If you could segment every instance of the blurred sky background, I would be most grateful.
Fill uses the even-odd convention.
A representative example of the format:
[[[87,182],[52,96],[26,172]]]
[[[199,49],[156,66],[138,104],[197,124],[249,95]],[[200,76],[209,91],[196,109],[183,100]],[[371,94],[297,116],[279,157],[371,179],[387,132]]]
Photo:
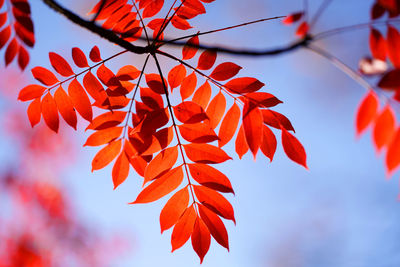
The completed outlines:
[[[355,136],[354,115],[365,90],[324,59],[305,49],[279,56],[259,58],[219,55],[218,62],[232,61],[244,67],[240,75],[255,77],[266,83],[265,90],[275,95],[285,103],[275,109],[290,118],[296,130],[296,136],[306,148],[309,171],[287,159],[279,142],[277,153],[272,164],[260,154],[255,162],[249,153],[241,161],[236,157],[232,144],[228,150],[234,159],[217,167],[231,179],[236,196],[227,196],[234,206],[237,225],[225,220],[229,236],[231,249],[229,253],[213,240],[210,250],[204,260],[203,267],[225,266],[236,267],[242,266],[263,267],[342,266],[348,267],[369,266],[400,266],[400,204],[397,200],[399,177],[397,173],[390,180],[386,180],[382,157],[375,154],[369,132],[358,140]],[[82,220],[103,232],[119,231],[132,242],[132,246],[113,266],[172,266],[176,267],[199,266],[199,261],[189,242],[182,248],[171,254],[170,230],[160,236],[159,213],[168,198],[146,205],[128,205],[141,190],[142,178],[132,172],[127,181],[114,191],[111,176],[111,166],[91,174],[91,161],[98,149],[81,148],[89,133],[83,133],[87,123],[81,121],[77,134],[69,129],[62,129],[76,139],[76,158],[69,171],[62,175]],[[98,44],[104,59],[121,49],[74,25],[51,10],[40,1],[31,0],[37,43],[31,54],[30,68],[38,65],[50,68],[48,52],[53,51],[70,59],[71,47],[78,46],[87,53],[93,45]],[[206,5],[207,13],[190,21],[196,28],[190,32],[209,30],[267,17],[285,15],[303,9],[303,0],[246,0],[218,0]],[[230,47],[263,48],[285,45],[294,40],[294,27],[283,26],[279,21],[271,21],[201,37],[200,42]],[[368,21],[372,1],[360,0],[334,0],[311,32],[316,33],[334,28]],[[367,29],[340,34],[318,42],[319,46],[328,50],[356,69],[359,58],[369,55]],[[105,65],[115,71],[125,63],[141,67],[142,56],[126,55]],[[69,0],[59,2],[83,15],[95,4],[96,0],[85,1]],[[16,95],[23,86],[34,81],[27,70],[21,77],[19,87],[6,89]],[[9,151],[10,145],[0,140],[1,149],[0,156],[6,162],[10,160]],[[312,16],[322,1],[310,0],[309,6]],[[171,30],[167,36],[178,36],[182,33]],[[169,50],[179,56],[179,51],[174,48]],[[27,106],[16,101],[14,105]]]

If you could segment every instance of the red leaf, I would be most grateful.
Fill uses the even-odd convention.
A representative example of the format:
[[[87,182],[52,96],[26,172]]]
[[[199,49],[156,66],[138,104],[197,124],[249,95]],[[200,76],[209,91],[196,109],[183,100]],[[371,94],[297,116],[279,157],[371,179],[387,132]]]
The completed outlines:
[[[285,129],[283,127],[281,128],[282,132],[282,145],[287,156],[293,161],[303,166],[307,169],[308,169],[306,162],[306,153],[304,148],[297,138],[295,137]]]
[[[119,69],[119,70],[116,75],[117,79],[121,81],[126,81],[133,80],[139,77],[141,72],[135,67],[131,65],[126,65]]]
[[[385,161],[388,175],[392,175],[391,174],[400,164],[400,129],[399,127],[396,131],[392,140],[388,147],[388,148]]]
[[[49,52],[49,57],[51,64],[56,71],[60,74],[65,77],[68,77],[74,75],[74,73],[71,67],[65,59],[59,55],[53,52]]]
[[[263,109],[262,112],[263,119],[264,123],[272,127],[279,129],[283,126],[286,130],[295,132],[295,131],[291,123],[287,117],[280,113],[267,109]]]
[[[123,150],[118,157],[113,167],[112,172],[112,177],[114,186],[114,190],[122,183],[125,181],[129,174],[129,160]]]
[[[226,62],[217,66],[213,71],[210,76],[212,78],[218,81],[223,81],[231,78],[238,74],[242,67],[239,66],[234,63],[230,62]]]
[[[400,55],[399,50],[400,52],[400,33],[393,27],[389,25],[388,27],[387,38],[387,46],[388,56],[391,61],[396,68],[400,68]]]
[[[73,104],[73,105],[80,115],[86,120],[90,122],[92,121],[92,107],[89,99],[84,89],[80,83],[75,79],[74,78],[69,85],[68,89],[68,93]]]
[[[59,120],[57,106],[53,98],[50,93],[47,93],[43,98],[42,100],[41,107],[42,112],[45,122],[50,129],[57,133],[58,132],[59,124]]]
[[[208,82],[207,80],[205,83],[196,90],[192,99],[192,101],[196,103],[202,107],[205,110],[210,100],[212,92],[211,87]]]
[[[185,78],[184,79],[182,83],[180,88],[180,92],[182,100],[184,100],[190,97],[193,93],[196,87],[197,83],[197,78],[195,72],[193,71],[192,73]]]
[[[224,224],[222,221],[216,214],[206,207],[200,204],[199,203],[198,207],[200,215],[202,219],[206,225],[214,239],[222,246],[226,248],[229,252],[229,243],[228,234]]]
[[[210,126],[208,123],[196,123],[194,124],[187,124],[179,125],[178,127],[181,135],[185,140],[190,142],[193,143],[207,143],[215,141],[219,139],[215,132],[214,131]]]
[[[214,50],[208,50],[210,49],[203,51],[199,58],[198,62],[197,69],[202,70],[209,70],[214,64],[216,60],[217,54],[218,53]]]
[[[377,114],[378,105],[379,105],[377,96],[376,95],[371,89],[370,91],[362,101],[359,106],[358,109],[356,117],[356,130],[358,135],[360,135],[371,123],[375,118]]]
[[[184,147],[187,157],[192,161],[198,163],[212,164],[225,162],[226,160],[233,159],[227,155],[226,152],[219,148],[208,144],[187,144],[182,146]]]
[[[39,67],[34,67],[31,71],[35,79],[44,84],[50,86],[55,84],[58,82],[59,82],[55,75],[52,72],[45,68],[41,67],[37,66]]]
[[[244,132],[243,125],[241,125],[238,132],[235,143],[235,150],[241,160],[244,154],[246,154],[249,149],[249,147],[246,141],[245,133]]]
[[[121,151],[121,140],[116,140],[111,142],[106,146],[99,151],[95,156],[92,162],[92,171],[101,169],[105,167],[113,161]]]
[[[197,46],[199,45],[199,39],[197,35],[189,39],[185,45],[182,50],[182,58],[183,60],[187,60],[193,58],[198,50]]]
[[[278,99],[273,95],[268,93],[262,92],[252,92],[254,93],[249,93],[239,98],[244,99],[246,99],[260,106],[260,107],[264,107],[267,108],[275,106],[283,102]]]
[[[155,201],[163,197],[168,194],[174,190],[182,183],[183,179],[183,175],[182,166],[179,166],[169,171],[153,182],[150,185],[143,189],[134,202],[129,204],[147,203]]]
[[[111,88],[111,90],[115,90],[117,88],[122,86],[120,82],[112,71],[103,64],[101,64],[96,73],[98,75],[97,76],[104,85]]]
[[[369,44],[372,56],[374,58],[384,61],[386,60],[386,43],[384,38],[380,32],[380,31],[374,28],[371,28],[371,30],[369,40]]]
[[[182,82],[186,75],[186,68],[181,64],[180,64],[171,69],[168,75],[168,81],[171,88],[171,91],[175,88],[181,85]]]
[[[8,41],[11,35],[11,26],[7,26],[7,27],[0,31],[0,48],[1,50]]]
[[[400,88],[400,69],[393,69],[385,74],[380,80],[378,84],[379,87],[383,89],[392,90],[396,90]]]
[[[232,186],[229,180],[223,173],[216,169],[208,165],[204,164],[187,164],[189,168],[190,173],[194,180],[195,180],[200,184],[207,187],[221,192],[228,193],[234,193]]]
[[[160,75],[156,74],[146,74],[145,77],[146,78],[146,82],[150,89],[159,94],[165,94],[165,93],[168,88],[165,88],[164,90],[164,85],[167,86],[167,80],[166,82],[164,78],[164,83],[163,85]]]
[[[207,13],[202,3],[198,0],[184,0],[186,1],[182,1],[184,6],[191,8],[195,10],[201,14]]]
[[[145,18],[152,17],[158,13],[162,8],[164,3],[164,0],[152,0],[147,2],[149,2],[149,4],[147,4],[143,11],[142,17]]]
[[[254,103],[250,102],[245,102],[243,109],[243,127],[247,143],[255,159],[259,148],[260,148],[262,142],[263,128],[262,129],[263,123],[263,119],[262,114],[260,110]]]
[[[83,81],[83,85],[88,93],[90,94],[92,98],[98,102],[102,103],[107,99],[107,95],[103,87],[96,77],[90,72],[89,72],[84,76]]]
[[[28,64],[30,59],[28,51],[22,46],[19,47],[18,58],[18,64],[21,70],[24,70]]]
[[[384,146],[390,144],[390,143],[395,132],[395,116],[393,111],[391,107],[387,105],[384,109],[376,119],[373,131],[373,138],[377,151],[379,151]]]
[[[233,103],[232,107],[229,109],[224,118],[222,121],[219,131],[218,135],[220,139],[218,142],[218,147],[222,147],[230,141],[233,137],[237,129],[240,117],[240,109],[236,103]]]
[[[98,62],[102,61],[102,58],[101,57],[99,48],[96,46],[94,46],[91,50],[89,54],[89,58],[94,62]]]
[[[270,162],[272,162],[277,146],[277,141],[275,136],[269,127],[265,125],[263,125],[263,137],[262,141],[261,146],[260,148],[264,155],[270,159]]]
[[[176,28],[182,30],[187,30],[193,27],[184,19],[180,17],[176,16],[174,16],[171,21],[172,25]]]
[[[77,120],[77,118],[76,113],[71,100],[62,87],[61,86],[55,91],[54,95],[54,99],[60,113],[64,120],[72,127],[76,130]]]
[[[209,105],[206,111],[206,113],[209,118],[210,122],[210,126],[214,129],[217,127],[221,120],[225,112],[226,106],[226,100],[224,96],[220,91],[212,100]]]
[[[297,13],[293,13],[285,17],[282,21],[283,24],[289,25],[294,23],[298,21],[303,17],[304,13],[305,12],[295,12]]]
[[[192,204],[191,206],[187,208],[175,226],[172,233],[171,238],[172,252],[177,249],[184,245],[190,237],[192,235],[194,226],[196,219],[196,213],[194,208]]]
[[[87,59],[85,55],[81,49],[77,47],[73,47],[75,48],[72,48],[72,57],[75,64],[77,66],[81,68],[85,68],[90,66],[89,65]]]
[[[104,113],[93,119],[93,121],[87,126],[86,130],[90,129],[93,130],[100,130],[116,126],[120,124],[125,118],[127,114],[127,112],[123,111],[109,111],[111,112]]]
[[[174,113],[176,117],[180,122],[185,123],[197,123],[202,121],[206,119],[208,119],[208,117],[203,108],[194,102],[190,101],[185,101],[180,104],[176,106],[173,107]]]
[[[10,64],[17,54],[19,50],[19,46],[18,42],[16,38],[13,38],[13,39],[9,44],[6,50],[5,55],[5,62],[6,66]]]
[[[257,91],[265,85],[265,84],[260,82],[258,79],[249,77],[243,77],[241,78],[236,78],[231,80],[224,85],[224,86],[228,91],[232,93],[239,94],[249,93]]]
[[[203,221],[200,217],[197,217],[191,238],[192,242],[192,246],[195,251],[199,257],[200,259],[200,263],[202,263],[205,255],[206,255],[209,249],[211,240],[210,233],[207,227]]]
[[[178,149],[175,145],[175,147],[168,148],[160,152],[147,166],[145,170],[144,177],[144,184],[151,180],[155,179],[169,170],[174,166],[177,160],[178,156]]]
[[[34,100],[32,99],[39,98],[43,94],[46,89],[46,87],[39,85],[38,85],[32,84],[34,85],[29,85],[23,88],[19,93],[18,100],[25,101]]]
[[[303,37],[308,33],[309,29],[309,24],[305,21],[301,23],[298,28],[296,32],[296,35],[300,37]]]
[[[155,93],[154,91],[149,88],[140,88],[140,95],[142,100],[144,104],[154,110],[162,108],[164,108],[164,105],[163,100],[160,94]]]
[[[31,102],[29,106],[28,105],[27,113],[31,126],[33,127],[40,122],[41,116],[41,103],[40,98],[36,98],[35,100]]]
[[[122,133],[123,129],[123,127],[113,127],[98,131],[94,132],[91,136],[90,135],[83,146],[100,146],[108,143],[119,137]]]
[[[177,223],[180,218],[185,211],[188,205],[189,201],[189,195],[187,187],[184,188],[175,193],[167,202],[163,208],[160,214],[160,221],[161,233],[166,230],[170,228]]]
[[[205,206],[215,213],[222,217],[226,219],[231,220],[236,223],[234,215],[234,211],[231,204],[219,193],[214,190],[208,188],[203,186],[193,185],[194,192],[198,200]]]

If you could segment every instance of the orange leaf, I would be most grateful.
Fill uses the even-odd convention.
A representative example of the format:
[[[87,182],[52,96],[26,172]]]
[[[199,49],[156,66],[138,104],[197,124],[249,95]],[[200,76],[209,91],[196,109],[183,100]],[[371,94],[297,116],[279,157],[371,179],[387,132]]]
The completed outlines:
[[[189,195],[187,187],[184,188],[175,193],[167,202],[163,208],[160,214],[160,221],[161,233],[166,230],[170,228],[177,223],[180,218],[185,211],[188,205],[189,201]]]
[[[34,85],[29,85],[25,87],[22,89],[21,90],[18,97],[18,100],[25,101],[34,100],[32,99],[38,98],[41,96],[46,89],[46,87],[39,85],[38,85],[32,84]]]
[[[151,155],[160,151],[168,146],[172,142],[174,135],[173,126],[170,126],[172,127],[164,128],[156,132],[153,136],[151,145],[143,152],[141,152],[141,155]]]
[[[131,65],[126,65],[119,69],[119,70],[116,75],[117,79],[121,81],[126,81],[133,80],[139,77],[141,72],[135,67]]]
[[[296,34],[297,36],[302,37],[303,37],[308,33],[309,29],[309,24],[305,21],[301,23],[297,29]]]
[[[154,110],[157,109],[163,108],[164,106],[163,100],[161,96],[149,88],[140,88],[140,95],[142,100],[144,104]]]
[[[76,113],[71,100],[70,98],[61,86],[55,91],[54,95],[54,99],[60,113],[64,120],[72,127],[76,130],[77,120],[77,118]]]
[[[102,103],[103,102],[107,99],[107,95],[103,87],[96,77],[89,71],[84,77],[83,80],[83,85],[86,90],[94,100],[95,100]]]
[[[146,74],[145,77],[146,78],[146,82],[150,89],[159,94],[165,94],[165,93],[168,88],[165,88],[164,90],[164,85],[167,86],[167,83],[164,78],[164,83],[163,85],[160,75],[156,74]]]
[[[371,89],[370,91],[365,97],[359,105],[356,117],[356,130],[358,135],[360,135],[371,123],[375,118],[377,114],[378,105],[379,105],[377,96],[376,95]]]
[[[177,160],[178,156],[178,149],[175,145],[175,147],[168,148],[160,152],[147,166],[145,170],[144,177],[144,184],[151,180],[155,179],[169,170],[174,166]]]
[[[229,180],[223,173],[216,169],[208,165],[204,164],[187,164],[189,168],[190,173],[194,180],[195,180],[202,185],[221,192],[228,193],[234,193],[232,186]]]
[[[215,50],[208,50],[210,49],[203,51],[199,58],[198,62],[197,69],[202,70],[209,70],[214,64],[216,60],[217,54]]]
[[[114,190],[122,183],[125,181],[129,174],[129,162],[127,157],[123,150],[118,157],[113,167],[112,172],[112,177],[114,186]]]
[[[190,142],[193,143],[207,143],[215,141],[219,139],[215,132],[214,131],[210,126],[208,123],[204,123],[187,124],[179,125],[178,127],[181,135],[185,140]]]
[[[92,111],[92,107],[89,98],[81,84],[77,81],[79,80],[73,79],[69,85],[68,89],[68,93],[73,104],[73,105],[78,112],[82,117],[83,118],[91,123],[93,114]]]
[[[50,52],[49,55],[50,62],[54,69],[60,74],[65,77],[68,77],[74,75],[74,73],[71,67],[65,59],[56,53],[52,52]]]
[[[50,93],[47,93],[43,98],[42,100],[41,107],[42,112],[45,122],[50,129],[57,133],[58,132],[59,124],[59,120],[57,106],[53,98]]]
[[[111,142],[106,146],[99,151],[95,156],[92,162],[92,171],[101,169],[105,167],[115,159],[120,152],[121,150],[121,140],[116,140]]]
[[[173,107],[174,113],[176,117],[180,122],[185,123],[197,123],[202,121],[206,119],[208,119],[208,117],[203,108],[194,102],[190,101],[184,101],[178,105]]]
[[[399,127],[396,131],[392,140],[388,147],[388,148],[385,161],[388,175],[392,175],[391,174],[400,164],[400,129]]]
[[[168,81],[171,88],[171,91],[175,88],[179,86],[180,86],[186,75],[186,68],[181,64],[180,64],[171,69],[168,75]]]
[[[75,64],[77,66],[81,68],[84,68],[89,67],[87,59],[85,55],[81,49],[77,47],[73,47],[75,48],[72,48],[72,57]]]
[[[217,66],[211,74],[210,77],[218,81],[223,81],[231,78],[238,74],[238,72],[243,68],[234,63],[230,62],[226,62]]]
[[[239,98],[244,99],[246,99],[260,106],[260,107],[264,107],[267,108],[275,106],[283,102],[278,99],[273,95],[268,93],[262,92],[252,92],[254,93],[249,93]]]
[[[198,207],[200,215],[202,219],[206,225],[214,239],[222,246],[226,248],[229,252],[229,243],[228,234],[224,224],[222,221],[216,214],[206,207],[200,204],[199,203]]]
[[[304,148],[297,138],[295,137],[285,129],[283,127],[281,128],[282,132],[282,145],[287,156],[293,161],[303,166],[307,169],[308,169],[306,162],[306,153]]]
[[[200,259],[200,263],[202,263],[205,255],[206,255],[209,249],[211,240],[210,236],[210,232],[207,227],[203,221],[200,217],[197,217],[196,220],[191,238],[192,242],[192,246],[195,251],[199,257]]]
[[[197,78],[195,72],[193,71],[192,73],[185,78],[184,79],[182,83],[180,88],[180,92],[182,100],[184,100],[191,96],[193,93],[196,87],[197,83]]]
[[[184,5],[185,6],[191,8],[195,10],[201,14],[207,13],[202,3],[198,0],[184,0],[186,1],[182,1]],[[207,2],[205,1],[203,0],[203,2]]]
[[[151,0],[146,2],[149,2],[145,7],[143,11],[142,17],[145,18],[152,17],[158,13],[162,8],[164,3],[164,0]]]
[[[116,126],[120,124],[125,118],[127,114],[127,112],[123,111],[109,111],[111,112],[104,113],[93,119],[93,121],[87,126],[86,130],[90,129],[91,130],[100,130]]]
[[[232,205],[219,193],[214,190],[208,188],[203,186],[193,185],[194,192],[198,200],[205,206],[215,213],[222,217],[226,219],[231,220],[236,223],[234,215],[234,211]]]
[[[265,85],[265,84],[259,81],[258,79],[249,77],[244,77],[240,78],[236,78],[229,81],[224,85],[225,88],[232,93],[239,94],[249,93],[257,91]]]
[[[206,113],[209,118],[210,122],[210,126],[214,129],[217,127],[221,120],[225,112],[226,106],[226,100],[224,95],[220,92],[211,100],[211,101],[206,111]]]
[[[232,107],[229,109],[224,118],[222,121],[219,131],[218,135],[220,139],[218,142],[218,147],[222,147],[230,141],[233,137],[237,129],[240,117],[240,109],[236,103],[233,103]]]
[[[109,128],[102,130],[97,131],[90,136],[89,136],[87,140],[83,146],[100,146],[108,143],[119,137],[122,133],[123,127],[111,127],[113,128]]]
[[[276,149],[277,145],[277,141],[275,136],[274,134],[268,126],[264,125],[263,126],[263,136],[261,146],[260,148],[264,155],[270,159],[270,162],[272,162]]]
[[[190,160],[197,163],[201,163],[212,164],[225,162],[226,160],[233,159],[227,155],[226,152],[219,148],[212,145],[206,144],[187,144],[182,146],[184,147],[187,156]]]
[[[303,17],[304,13],[305,12],[295,12],[297,13],[293,13],[285,17],[282,21],[283,24],[288,25],[292,24],[298,21]]]
[[[246,154],[249,149],[249,147],[246,141],[245,133],[244,132],[243,125],[241,125],[238,132],[235,143],[235,150],[241,160],[244,154]]]
[[[113,90],[117,88],[115,87],[120,87],[122,86],[120,82],[112,71],[103,64],[101,64],[96,73],[101,82],[108,87],[109,87]]]
[[[266,124],[277,129],[279,129],[283,126],[286,130],[295,132],[295,131],[291,123],[287,117],[280,113],[268,109],[264,109],[262,110],[263,122]]]
[[[380,31],[374,28],[371,28],[371,30],[369,38],[369,44],[372,56],[374,58],[384,61],[386,60],[386,43],[384,38],[380,32]]]
[[[183,60],[187,60],[193,58],[198,50],[197,46],[199,45],[199,39],[197,35],[189,39],[185,45],[182,50],[182,58]]]
[[[194,226],[196,219],[196,213],[194,208],[192,204],[191,206],[187,208],[176,224],[173,230],[171,237],[172,252],[177,249],[183,246],[187,241],[190,237],[192,235]]]
[[[44,84],[50,86],[55,84],[58,82],[59,82],[55,75],[52,72],[45,68],[41,67],[37,66],[39,67],[34,67],[31,71],[35,79]]]
[[[395,132],[395,116],[393,110],[388,104],[376,119],[373,131],[373,138],[377,151],[378,151],[384,146],[390,144],[390,142]]]
[[[36,98],[35,100],[31,102],[29,106],[28,105],[27,113],[31,126],[33,127],[40,122],[41,116],[41,103],[40,98]]]
[[[171,21],[172,25],[176,28],[182,30],[186,30],[192,28],[188,21],[180,17],[176,16],[174,16]]]
[[[183,179],[183,175],[182,166],[179,166],[169,171],[153,182],[150,185],[143,189],[134,202],[129,204],[147,203],[155,201],[161,198],[170,193],[174,190],[182,183]]]
[[[205,110],[210,100],[212,92],[210,84],[209,84],[207,80],[205,83],[196,90],[194,95],[192,99],[192,101],[196,103],[202,107]]]
[[[253,103],[248,101],[244,103],[243,112],[243,127],[247,143],[255,159],[259,148],[260,148],[262,141],[263,127],[262,129],[263,123],[263,119],[262,114],[259,108]]]
[[[393,27],[389,25],[388,27],[387,38],[387,46],[388,56],[391,61],[396,68],[400,68],[400,53],[399,55],[400,47],[400,33]]]

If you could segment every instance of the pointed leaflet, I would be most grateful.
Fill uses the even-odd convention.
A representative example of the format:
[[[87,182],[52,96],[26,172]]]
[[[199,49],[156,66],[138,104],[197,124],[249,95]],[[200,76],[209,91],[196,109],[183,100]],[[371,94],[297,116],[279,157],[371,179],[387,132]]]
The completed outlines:
[[[233,137],[237,129],[240,117],[240,109],[236,103],[235,101],[232,106],[228,111],[225,116],[221,124],[218,135],[220,139],[218,142],[218,147],[222,147],[230,141]]]
[[[219,193],[214,190],[208,188],[203,186],[193,185],[194,192],[198,200],[205,206],[215,213],[222,217],[226,219],[231,220],[236,223],[234,215],[234,211],[232,205]]]
[[[94,46],[91,50],[89,54],[89,58],[94,62],[98,62],[102,61],[99,48],[96,46]]]
[[[400,129],[399,127],[396,131],[392,140],[388,147],[388,148],[385,161],[388,175],[390,175],[400,164]]]
[[[116,140],[111,142],[106,146],[99,151],[95,156],[92,162],[92,171],[101,169],[105,167],[115,159],[121,150],[121,140]]]
[[[371,30],[369,40],[369,44],[372,56],[374,58],[384,61],[386,60],[386,43],[384,38],[380,32],[380,31],[374,28],[371,28]]]
[[[42,84],[50,86],[55,84],[58,82],[59,82],[55,75],[52,72],[45,68],[38,66],[39,67],[34,67],[31,71],[35,79],[42,83]]]
[[[198,49],[199,48],[195,47],[199,45],[199,39],[197,35],[195,36],[190,38],[184,46],[182,50],[182,58],[183,60],[187,60],[193,58],[195,55]]]
[[[387,48],[388,56],[390,60],[396,68],[400,68],[400,53],[399,55],[400,47],[400,34],[397,30],[397,29],[389,25],[388,27],[387,38]]]
[[[184,188],[175,193],[167,202],[163,208],[160,214],[160,221],[161,233],[165,230],[170,228],[177,223],[179,219],[187,208],[189,201],[189,197],[188,188],[184,186]]]
[[[193,93],[196,87],[197,83],[197,77],[194,71],[184,79],[182,83],[180,88],[180,92],[182,100],[184,100],[190,97]]]
[[[147,203],[152,202],[157,200],[163,197],[168,194],[174,190],[182,183],[183,179],[183,175],[182,166],[179,166],[167,172],[159,178],[157,179],[148,186],[142,190],[142,191],[138,196],[135,201],[130,204]]]
[[[7,26],[7,27],[0,31],[0,49],[2,49],[9,39],[11,35],[11,26]]]
[[[85,68],[90,66],[89,65],[87,59],[85,55],[81,49],[77,47],[73,47],[75,48],[72,48],[72,57],[75,64],[77,66],[81,68]]]
[[[208,119],[208,117],[203,108],[194,102],[190,101],[184,101],[178,105],[173,107],[174,113],[176,117],[180,122],[185,123],[197,123],[202,121],[206,119]]]
[[[152,17],[158,13],[162,8],[164,3],[164,0],[151,0],[146,2],[148,2],[143,11],[142,17],[145,18]]]
[[[159,74],[146,74],[145,76],[147,85],[148,85],[151,90],[158,94],[165,94],[165,92],[164,85],[165,83],[166,87],[168,83],[164,78],[164,84],[163,83]],[[169,88],[165,88],[167,89]]]
[[[172,252],[177,249],[184,245],[190,237],[192,235],[194,226],[196,219],[196,213],[194,208],[192,204],[191,206],[187,208],[175,226],[172,233],[171,238]]]
[[[14,38],[13,39],[9,44],[6,50],[5,55],[5,64],[6,66],[10,64],[17,54],[19,49],[19,45],[17,40],[18,39]]]
[[[48,93],[43,97],[42,101],[41,108],[44,120],[48,127],[52,130],[57,133],[58,132],[59,124],[59,118],[58,113],[57,106],[53,98],[50,93]]]
[[[50,52],[49,55],[50,62],[54,69],[60,74],[65,77],[68,77],[74,75],[74,73],[72,69],[66,60],[62,57],[56,53],[52,52]]]
[[[287,117],[280,113],[268,109],[264,109],[262,110],[263,122],[266,124],[277,129],[279,129],[283,126],[286,130],[295,132],[295,131],[291,123]]]
[[[144,104],[153,110],[162,108],[164,107],[164,103],[161,95],[156,93],[152,90],[149,88],[145,88],[141,87],[140,90],[140,96]]]
[[[206,225],[214,239],[222,246],[226,248],[229,252],[229,243],[228,234],[224,224],[222,221],[216,214],[206,207],[200,204],[199,203],[198,207],[200,215],[202,219]]]
[[[375,146],[378,151],[384,146],[391,143],[390,142],[395,132],[395,118],[394,113],[391,107],[388,104],[376,119],[373,131],[373,138]]]
[[[202,123],[190,124],[186,124],[180,125],[178,126],[181,136],[187,141],[193,143],[207,143],[215,141],[219,139],[215,132],[214,131],[210,126],[208,123]]]
[[[297,138],[295,137],[285,129],[283,127],[281,128],[282,134],[282,145],[287,156],[293,161],[303,166],[307,169],[308,169],[306,162],[306,153],[304,148]]]
[[[175,88],[181,85],[182,82],[186,75],[186,68],[181,64],[180,64],[171,69],[169,73],[168,74],[168,81],[171,88],[171,91]]]
[[[224,86],[228,91],[232,93],[239,94],[249,93],[257,91],[265,85],[265,84],[259,81],[258,79],[249,77],[243,77],[241,78],[236,78],[231,80],[224,85]]]
[[[178,149],[175,145],[175,147],[168,148],[160,152],[149,164],[146,168],[145,170],[144,177],[145,178],[144,183],[145,183],[154,179],[161,175],[167,171],[172,168],[172,166],[176,163],[178,156]]]
[[[263,107],[267,108],[275,106],[281,103],[283,103],[273,95],[268,93],[262,92],[252,92],[254,93],[249,93],[239,98],[243,100],[245,99],[254,103],[255,103],[261,107]]]
[[[141,71],[136,68],[135,66],[130,65],[126,65],[119,69],[116,75],[117,79],[121,81],[126,81],[133,80],[139,77],[141,72]]]
[[[277,146],[277,142],[276,138],[274,134],[268,126],[264,125],[263,126],[263,134],[261,146],[260,148],[264,155],[270,159],[270,162],[272,162]]]
[[[40,98],[36,98],[35,100],[31,102],[29,106],[28,105],[27,113],[31,126],[33,127],[40,122],[41,116],[41,103]]]
[[[113,128],[109,128],[102,130],[100,130],[95,132],[90,136],[89,136],[87,140],[83,146],[100,146],[108,143],[117,138],[122,134],[123,128],[124,127],[111,127]]]
[[[238,74],[238,72],[243,68],[232,62],[226,62],[217,66],[210,75],[210,77],[218,81],[223,81],[231,78]]]
[[[187,164],[189,168],[190,173],[194,180],[195,180],[202,185],[221,192],[228,193],[234,193],[232,186],[229,180],[223,173],[216,169],[208,165],[204,164]]]
[[[378,99],[375,93],[371,90],[370,91],[365,97],[359,105],[356,117],[356,130],[358,135],[360,135],[370,124],[375,118],[377,113],[378,105]]]
[[[198,0],[184,0],[186,1],[182,1],[184,5],[185,6],[191,8],[195,10],[201,14],[207,13],[206,12],[204,5]],[[204,1],[202,2],[206,2],[208,1]]]
[[[39,98],[43,94],[46,89],[46,87],[39,85],[33,84],[25,87],[20,91],[18,96],[18,100],[25,101],[34,100],[32,99]]]
[[[233,159],[227,155],[226,152],[219,148],[212,145],[206,144],[187,144],[182,146],[184,147],[187,157],[192,161],[198,163],[213,164],[225,162],[226,160]]]
[[[255,158],[259,148],[260,148],[262,141],[263,127],[262,129],[263,123],[263,119],[262,114],[260,110],[253,102],[245,101],[243,109],[243,127],[247,143],[254,157]]]
[[[215,50],[205,50],[200,56],[198,62],[197,69],[202,70],[209,70],[214,64],[216,60],[217,54]]]
[[[86,90],[95,101],[98,102],[102,103],[107,99],[107,95],[103,87],[96,77],[89,71],[84,77],[83,80],[83,85]]]
[[[117,88],[122,86],[118,79],[116,77],[114,73],[102,63],[100,66],[97,70],[96,74],[100,81],[105,85],[113,90]]]
[[[127,112],[123,111],[109,111],[111,112],[104,113],[100,115],[93,119],[93,121],[87,126],[86,130],[90,129],[91,130],[100,130],[116,126],[120,124],[125,118],[127,114]]]
[[[68,89],[68,93],[72,102],[73,105],[80,115],[86,120],[90,122],[92,121],[92,116],[93,116],[91,103],[84,89],[78,81],[77,79],[73,79],[69,85]]]
[[[282,23],[286,25],[290,25],[298,21],[303,17],[304,13],[305,12],[298,12],[290,14],[289,15],[285,17],[282,21]]]
[[[76,113],[71,100],[70,98],[61,86],[55,91],[54,95],[54,99],[60,113],[64,120],[72,127],[76,130],[77,120],[77,118]]]
[[[208,105],[209,102],[211,97],[212,91],[210,84],[209,84],[207,80],[205,83],[196,90],[192,99],[192,101],[196,103],[200,106],[205,110]]]
[[[28,64],[30,59],[28,51],[22,46],[19,47],[18,58],[18,64],[21,70],[24,70]]]
[[[383,75],[378,84],[379,87],[383,89],[391,90],[395,90],[399,89],[400,85],[400,69],[394,69]]]
[[[214,129],[217,127],[221,120],[225,112],[226,106],[226,100],[224,95],[220,92],[212,99],[212,100],[208,106],[206,113],[209,118],[210,122],[210,126]]]
[[[211,240],[210,236],[210,232],[207,227],[206,225],[200,217],[197,217],[196,220],[191,238],[192,242],[192,246],[195,251],[199,257],[200,259],[200,263],[202,263],[205,255],[206,255],[209,249]]]
[[[187,30],[191,28],[193,28],[188,21],[177,16],[174,16],[171,21],[172,25],[176,28],[182,30]]]
[[[235,143],[235,150],[241,160],[244,154],[246,154],[249,149],[249,147],[246,141],[245,133],[244,132],[243,125],[241,125],[238,132]]]
[[[303,37],[308,33],[309,29],[309,24],[305,21],[303,21],[299,26],[296,31],[296,35],[300,37]]]
[[[118,157],[113,167],[112,172],[112,180],[113,178],[114,189],[116,189],[119,185],[125,181],[129,174],[129,161],[124,151],[122,151]]]

